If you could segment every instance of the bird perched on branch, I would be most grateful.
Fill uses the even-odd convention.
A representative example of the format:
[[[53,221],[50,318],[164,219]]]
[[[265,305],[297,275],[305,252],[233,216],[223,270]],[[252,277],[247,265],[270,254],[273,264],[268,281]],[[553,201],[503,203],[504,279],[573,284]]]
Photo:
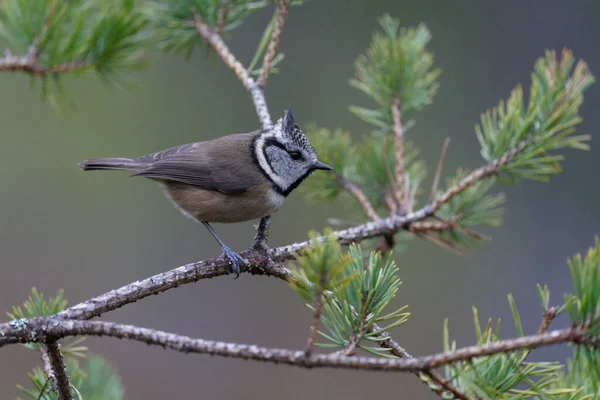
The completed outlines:
[[[133,172],[132,176],[146,177],[162,185],[168,196],[184,214],[202,223],[222,248],[223,254],[232,264],[232,272],[238,277],[243,259],[224,244],[209,223],[234,223],[257,219],[270,215],[279,209],[288,195],[314,170],[333,170],[330,166],[318,161],[315,149],[295,122],[289,107],[273,127],[249,133],[233,134],[211,140],[182,145],[137,158],[97,158],[80,162],[80,168],[84,170],[123,170]]]

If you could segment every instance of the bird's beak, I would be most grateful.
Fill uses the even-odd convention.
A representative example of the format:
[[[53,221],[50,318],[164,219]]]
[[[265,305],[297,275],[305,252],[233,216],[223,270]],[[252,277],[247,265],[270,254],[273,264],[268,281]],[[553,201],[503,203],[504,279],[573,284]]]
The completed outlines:
[[[322,162],[318,161],[314,164],[313,169],[318,170],[327,170],[329,171],[334,169],[330,166]]]

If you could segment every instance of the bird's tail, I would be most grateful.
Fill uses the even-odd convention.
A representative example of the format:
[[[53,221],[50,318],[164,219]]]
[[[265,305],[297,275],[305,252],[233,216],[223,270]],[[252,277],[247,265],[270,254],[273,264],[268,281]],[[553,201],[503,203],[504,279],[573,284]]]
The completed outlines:
[[[79,164],[80,168],[85,171],[90,170],[112,170],[135,171],[140,171],[144,169],[147,165],[143,163],[136,162],[135,160],[126,158],[96,158],[83,161]]]

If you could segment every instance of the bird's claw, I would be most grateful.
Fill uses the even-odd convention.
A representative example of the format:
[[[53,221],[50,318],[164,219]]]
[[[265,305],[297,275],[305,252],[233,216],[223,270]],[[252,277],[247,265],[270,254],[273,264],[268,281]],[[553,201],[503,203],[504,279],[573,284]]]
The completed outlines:
[[[227,258],[230,262],[232,265],[232,272],[236,275],[234,279],[238,278],[240,274],[240,265],[244,265],[245,261],[241,256],[227,247],[223,247],[223,256]]]

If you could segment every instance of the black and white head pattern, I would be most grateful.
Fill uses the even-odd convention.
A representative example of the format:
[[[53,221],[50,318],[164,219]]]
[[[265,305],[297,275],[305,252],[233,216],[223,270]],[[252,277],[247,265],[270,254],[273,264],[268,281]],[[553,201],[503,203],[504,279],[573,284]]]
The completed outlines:
[[[314,169],[317,159],[317,153],[305,135],[295,122],[290,107],[274,126],[262,132],[254,142],[254,149],[256,160],[263,173],[273,184],[275,190],[282,196],[286,196],[300,184]]]

